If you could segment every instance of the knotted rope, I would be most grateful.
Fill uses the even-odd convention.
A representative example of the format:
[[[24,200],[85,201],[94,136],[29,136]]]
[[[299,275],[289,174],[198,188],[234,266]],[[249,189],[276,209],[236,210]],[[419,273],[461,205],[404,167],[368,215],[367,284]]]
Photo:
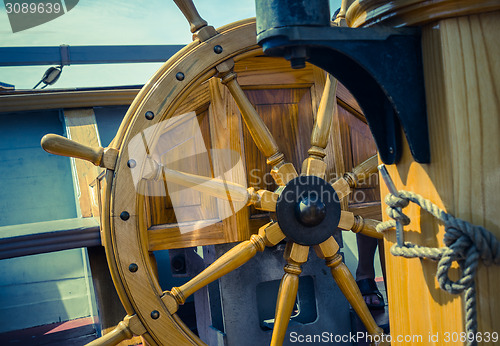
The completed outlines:
[[[442,289],[452,294],[464,293],[466,317],[466,331],[468,337],[472,332],[473,340],[469,340],[468,345],[476,345],[477,323],[475,277],[479,259],[487,265],[500,264],[500,243],[493,234],[481,226],[477,226],[448,214],[430,201],[415,193],[401,190],[398,195],[388,194],[384,200],[388,207],[386,212],[393,220],[380,223],[377,227],[377,231],[383,232],[395,227],[397,220],[404,225],[410,224],[410,219],[400,210],[408,205],[410,201],[418,205],[445,224],[444,248],[435,248],[420,246],[406,241],[403,246],[393,245],[390,250],[393,255],[408,258],[425,258],[438,261],[436,277]],[[457,281],[452,281],[449,277],[448,273],[454,261],[460,265],[461,275]]]

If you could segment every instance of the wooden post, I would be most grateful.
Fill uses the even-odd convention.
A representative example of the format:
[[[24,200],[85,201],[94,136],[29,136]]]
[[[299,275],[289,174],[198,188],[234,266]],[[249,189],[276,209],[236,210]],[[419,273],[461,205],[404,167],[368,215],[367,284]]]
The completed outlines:
[[[397,188],[418,193],[453,215],[477,225],[483,226],[500,239],[500,216],[498,212],[500,204],[500,97],[500,75],[498,34],[500,30],[500,4],[496,2],[464,0],[449,6],[442,1],[408,1],[404,8],[396,6],[379,11],[376,6],[363,13],[370,5],[368,0],[361,6],[355,4],[348,12],[348,22],[356,26],[367,26],[381,16],[390,19],[388,25],[423,25],[422,43],[431,153],[431,164],[418,164],[412,159],[406,140],[400,163],[387,167]],[[436,263],[428,260],[408,259],[392,256],[389,250],[396,241],[395,232],[388,232],[385,237],[388,292],[391,335],[439,335],[439,342],[424,341],[428,344],[442,344],[445,332],[459,334],[465,331],[465,319],[463,295],[452,295],[440,289],[436,279]],[[480,263],[476,279],[478,332],[498,332],[500,328],[500,268],[496,266],[486,267]],[[403,210],[411,219],[404,239],[424,246],[443,247],[444,226],[417,206],[413,204]],[[386,186],[381,183],[381,193],[383,197],[388,193]],[[457,280],[458,268],[451,275],[451,279]],[[484,339],[478,344],[488,344]],[[389,219],[384,212],[384,220]]]

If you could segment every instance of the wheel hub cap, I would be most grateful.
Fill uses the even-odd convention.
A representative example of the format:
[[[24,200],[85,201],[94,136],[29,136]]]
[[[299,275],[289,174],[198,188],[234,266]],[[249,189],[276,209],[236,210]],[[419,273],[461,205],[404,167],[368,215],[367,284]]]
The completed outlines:
[[[291,181],[286,185],[277,201],[276,212],[279,225],[285,235],[295,242],[304,245],[315,245],[321,243],[329,238],[337,228],[340,218],[341,211],[338,197],[332,186],[324,180],[315,176],[299,176]]]
[[[326,215],[326,208],[325,204],[321,201],[313,198],[305,197],[298,202],[296,206],[296,216],[300,223],[301,223],[305,226],[315,226],[321,223],[324,219]]]

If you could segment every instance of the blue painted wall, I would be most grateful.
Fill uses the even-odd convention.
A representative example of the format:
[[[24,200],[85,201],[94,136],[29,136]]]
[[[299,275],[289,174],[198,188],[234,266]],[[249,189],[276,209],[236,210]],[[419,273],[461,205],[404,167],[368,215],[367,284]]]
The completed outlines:
[[[49,154],[40,148],[40,138],[48,133],[64,134],[59,110],[11,113],[0,113],[0,215],[0,235],[2,226],[6,226],[77,217],[70,159]],[[70,250],[4,260],[0,260],[0,333],[89,316],[93,313],[93,298],[86,249]],[[129,106],[116,107],[98,107],[94,108],[98,130],[102,146],[107,146],[114,137]],[[189,278],[172,278],[168,251],[155,252],[160,272],[160,281],[164,289],[183,284]]]
[[[59,117],[59,110],[49,111],[13,113],[0,113],[0,174],[2,187],[0,191],[0,226],[72,218],[76,217],[76,211],[72,185],[72,179],[69,159],[52,155],[43,151],[40,145],[40,140],[43,135],[49,133],[63,134],[63,127]]]
[[[30,223],[76,217],[76,210],[69,159],[49,154],[40,148],[40,138],[47,133],[63,134],[63,126],[59,118],[59,110],[14,113],[0,113],[0,175],[1,179],[0,198],[0,226]],[[0,261],[0,332],[20,329],[87,316],[91,314],[88,285],[86,250],[75,249],[64,251],[4,260]]]
[[[129,107],[127,106],[117,106],[115,107],[94,107],[94,112],[101,142],[101,145],[104,147],[108,146],[116,134],[121,123]]]

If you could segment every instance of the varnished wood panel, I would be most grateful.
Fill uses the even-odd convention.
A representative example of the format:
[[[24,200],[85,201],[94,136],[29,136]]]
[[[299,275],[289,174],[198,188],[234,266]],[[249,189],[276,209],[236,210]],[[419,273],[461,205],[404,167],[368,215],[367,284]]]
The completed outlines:
[[[174,123],[166,129],[157,142],[156,147],[152,149],[156,154],[157,159],[169,169],[209,177],[213,177],[211,158],[211,142],[208,115],[208,111],[204,110],[196,115],[196,119],[188,120],[178,126]],[[151,217],[150,225],[156,225],[181,222],[189,222],[198,220],[215,218],[217,212],[215,199],[199,192],[161,179],[162,180],[148,182],[148,204]]]
[[[157,145],[162,150],[161,162],[171,169],[207,177],[213,177],[246,186],[246,180],[242,150],[242,123],[238,109],[228,91],[217,78],[213,78],[198,88],[195,96],[189,96],[180,108],[179,115],[197,108],[197,122],[187,121],[163,133]],[[222,199],[217,199],[206,194],[169,183],[164,180],[157,182],[148,182],[152,197],[148,198],[146,211],[151,217],[149,237],[150,250],[185,247],[206,244],[217,244],[244,240],[249,238],[248,215],[244,202],[227,201]],[[199,226],[188,228],[184,226],[187,222]],[[177,196],[174,202],[172,196]],[[211,101],[207,106],[206,101]]]
[[[338,83],[337,89],[337,93],[338,103],[345,109],[360,119],[364,119],[363,112],[361,108],[354,97],[342,83]]]
[[[227,242],[226,241],[221,221],[213,222],[208,219],[206,223],[202,222],[198,224],[191,223],[193,231],[185,233],[181,233],[180,227],[176,224],[152,226],[148,231],[148,237],[149,251],[154,251],[173,248],[182,248],[196,246],[200,244],[218,244]],[[184,225],[185,227],[189,225]]]
[[[310,88],[300,88],[298,89],[279,89],[257,90],[247,90],[246,93],[275,139],[280,149],[285,155],[287,162],[291,162],[296,167],[300,167],[307,154],[310,144],[310,137],[313,122],[312,115]],[[277,187],[269,173],[270,169],[265,158],[255,145],[246,127],[243,134],[245,146],[245,157],[248,180],[248,185],[257,188],[275,190]],[[252,211],[252,215],[261,212]]]
[[[348,210],[354,213],[354,214],[362,216],[365,219],[372,219],[382,221],[382,212],[381,205],[379,201],[374,201],[376,202],[371,202],[351,204]]]
[[[349,172],[356,166],[373,155],[377,152],[375,143],[373,137],[367,124],[343,108],[338,106],[339,121],[340,123],[340,130],[343,146],[343,157],[346,171]],[[378,188],[378,175],[376,174],[369,179],[360,184],[350,196],[349,199],[351,204],[370,202],[380,200]]]
[[[291,70],[289,62],[281,58],[275,58],[258,56],[241,60],[236,63],[234,69],[238,76],[238,81],[241,85],[258,89],[262,88],[266,89],[273,86],[284,87],[282,86],[296,87],[302,85],[311,85],[314,80],[312,72],[312,66],[308,65],[303,69]]]
[[[209,110],[210,122],[210,132],[212,140],[213,153],[212,158],[214,174],[217,178],[246,187],[247,187],[247,178],[245,174],[244,147],[242,135],[244,126],[236,102],[231,96],[229,90],[221,82],[218,78],[212,78],[209,82],[211,101]],[[240,201],[217,199],[217,206],[218,209],[217,216],[222,222],[222,226],[224,230],[225,242],[230,242],[241,241],[249,239],[251,235],[248,220],[249,216],[245,201]]]

